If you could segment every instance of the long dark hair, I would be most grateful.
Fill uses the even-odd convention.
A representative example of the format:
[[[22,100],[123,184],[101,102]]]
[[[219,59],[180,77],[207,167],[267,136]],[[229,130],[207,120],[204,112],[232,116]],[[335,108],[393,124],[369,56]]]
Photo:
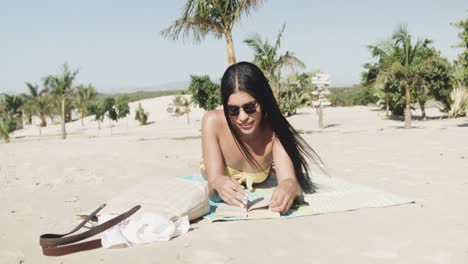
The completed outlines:
[[[231,132],[234,136],[236,142],[242,153],[247,159],[250,164],[258,165],[252,155],[247,149],[234,128],[227,111],[229,95],[237,91],[242,91],[246,92],[256,99],[262,110],[262,122],[268,122],[276,136],[279,140],[292,161],[298,182],[302,190],[306,193],[315,193],[316,187],[309,177],[309,168],[306,157],[311,158],[315,163],[322,162],[316,153],[310,146],[298,133],[290,124],[281,112],[268,81],[261,70],[254,64],[247,62],[240,62],[230,66],[225,72],[221,81],[221,96],[224,110],[224,114]]]

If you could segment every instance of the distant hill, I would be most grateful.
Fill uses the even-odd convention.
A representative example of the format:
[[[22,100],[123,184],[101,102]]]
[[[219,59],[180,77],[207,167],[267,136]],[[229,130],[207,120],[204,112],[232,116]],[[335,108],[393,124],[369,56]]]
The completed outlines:
[[[170,82],[158,85],[151,86],[135,87],[124,87],[105,89],[99,89],[98,88],[99,92],[107,94],[108,93],[112,94],[125,93],[143,92],[152,91],[167,91],[186,90],[190,84],[190,82],[188,81],[173,81],[175,82]]]
[[[331,83],[333,84],[329,87],[332,88],[358,88],[362,85],[358,84],[339,84]]]

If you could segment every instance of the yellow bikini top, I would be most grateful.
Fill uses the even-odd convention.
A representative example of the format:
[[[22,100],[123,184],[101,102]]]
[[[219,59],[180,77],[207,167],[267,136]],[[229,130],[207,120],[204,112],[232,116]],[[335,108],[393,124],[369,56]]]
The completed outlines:
[[[252,187],[253,183],[260,183],[266,180],[270,172],[271,167],[259,172],[243,172],[226,166],[226,173],[241,184],[245,182],[247,187],[250,192],[254,189]]]

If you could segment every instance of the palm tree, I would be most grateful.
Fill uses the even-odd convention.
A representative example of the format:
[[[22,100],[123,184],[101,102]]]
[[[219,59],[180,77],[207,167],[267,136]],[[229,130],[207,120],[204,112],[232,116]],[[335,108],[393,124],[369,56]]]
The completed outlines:
[[[57,123],[55,121],[56,116],[60,116],[61,118],[61,105],[62,103],[60,97],[54,94],[49,93],[48,95],[50,99],[51,106],[51,110],[49,114],[49,118],[51,119],[51,123],[53,124]],[[69,101],[67,97],[66,104],[67,105],[68,105],[67,102]],[[67,113],[67,108],[66,111]]]
[[[395,45],[400,47],[403,51],[402,56],[392,66],[392,74],[401,76],[403,80],[405,88],[405,128],[411,128],[411,88],[416,81],[418,76],[417,71],[417,65],[413,63],[416,53],[423,43],[419,39],[413,47],[411,40],[411,36],[407,31],[406,27],[401,26],[394,34],[392,38],[395,42]]]
[[[163,37],[170,38],[174,40],[178,39],[181,34],[184,38],[193,35],[194,42],[199,43],[204,39],[209,32],[216,38],[219,39],[224,37],[226,41],[228,62],[229,65],[236,63],[236,59],[233,45],[232,34],[232,30],[236,22],[238,22],[242,15],[247,15],[253,10],[259,8],[262,4],[263,0],[187,0],[182,13],[181,17],[174,21],[172,25],[160,32]]]
[[[34,111],[39,118],[40,118],[41,122],[39,126],[39,135],[41,135],[41,127],[45,127],[47,125],[46,120],[46,116],[51,114],[53,110],[53,106],[52,99],[50,95],[43,95],[45,96],[40,96],[35,100]]]
[[[44,83],[45,87],[49,88],[52,94],[56,96],[60,100],[61,104],[61,119],[62,135],[62,139],[66,139],[65,116],[66,109],[69,102],[68,98],[72,96],[72,85],[75,78],[78,73],[78,70],[72,71],[68,68],[70,67],[66,64],[62,64],[61,73],[58,75],[50,75],[44,78]]]
[[[455,65],[459,65],[461,71],[459,76],[460,80],[465,87],[468,87],[468,18],[465,19],[451,24],[459,29],[463,30],[462,31],[458,33],[458,37],[461,41],[454,47],[463,48],[463,51],[454,62]]]
[[[16,129],[16,123],[13,112],[9,111],[11,112],[0,112],[0,138],[4,138],[5,143],[9,143],[10,139],[9,134]]]
[[[392,81],[396,81],[404,87],[405,95],[405,111],[404,109],[405,128],[411,128],[411,91],[421,86],[424,82],[422,79],[421,71],[426,64],[432,62],[433,58],[418,59],[418,54],[423,46],[424,47],[432,41],[426,40],[418,40],[414,45],[411,40],[411,36],[408,32],[406,26],[399,26],[392,37],[393,42],[382,43],[379,47],[373,47],[372,51],[373,55],[380,58],[380,65],[379,72],[376,79],[378,86]]]
[[[23,114],[24,100],[20,96],[4,94],[0,97],[0,112],[2,113],[6,113],[6,114],[10,113],[12,118],[14,119],[16,124],[15,126],[15,130],[17,129],[21,129],[23,124]]]
[[[263,40],[259,34],[255,34],[243,41],[255,51],[253,62],[255,64],[263,71],[269,80],[276,98],[278,101],[280,98],[280,87],[281,71],[283,67],[292,67],[290,68],[298,67],[303,68],[305,67],[304,63],[300,60],[291,52],[287,51],[283,54],[279,54],[280,43],[285,27],[284,23],[278,34],[274,45],[271,45],[267,39]]]
[[[13,96],[5,94],[0,94],[0,138],[4,139],[6,143],[10,142],[9,134],[18,128],[21,128],[22,122],[22,114],[21,110],[23,103],[22,99],[14,95]]]
[[[50,114],[52,110],[52,105],[50,99],[47,95],[47,89],[39,90],[39,85],[33,85],[26,81],[26,85],[29,91],[29,95],[24,93],[23,96],[26,100],[24,109],[28,116],[36,115],[41,119],[40,127],[45,127],[47,123],[46,122],[46,115]]]
[[[372,85],[376,92],[376,96],[380,98],[377,104],[385,104],[386,112],[386,116],[389,116],[390,105],[394,103],[390,101],[393,94],[387,91],[386,87],[396,82],[396,81],[388,71],[384,70],[390,68],[392,63],[395,56],[394,54],[398,52],[397,48],[392,42],[388,41],[378,43],[377,45],[368,45],[367,47],[370,51],[373,58],[378,58],[378,62],[372,64],[367,62],[364,67],[367,71],[363,73],[362,80],[363,78],[364,84]]]
[[[27,124],[31,124],[32,122],[32,117],[34,114],[34,110],[33,108],[34,104],[32,98],[37,97],[39,88],[37,84],[36,85],[32,85],[31,83],[26,82],[26,85],[30,93],[31,94],[24,94],[26,93],[21,94],[21,95],[25,101],[25,103],[23,109],[24,114],[27,120]]]
[[[83,128],[84,124],[84,118],[88,115],[90,107],[96,97],[97,93],[93,86],[91,85],[86,86],[82,85],[78,85],[80,86],[77,86],[77,91],[76,95],[74,99],[74,104],[76,108],[77,108],[81,115],[81,125]]]

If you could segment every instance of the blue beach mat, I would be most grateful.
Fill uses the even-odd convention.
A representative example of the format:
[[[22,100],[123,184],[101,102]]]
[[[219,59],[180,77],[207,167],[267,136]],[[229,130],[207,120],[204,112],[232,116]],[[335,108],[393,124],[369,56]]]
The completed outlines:
[[[304,201],[306,202],[294,207],[286,213],[281,215],[281,218],[287,218],[336,212],[350,211],[362,208],[385,207],[411,203],[416,202],[413,200],[397,196],[384,191],[356,184],[352,184],[338,178],[321,175],[313,175],[313,181],[317,186],[317,192],[313,194],[304,194]],[[216,207],[223,202],[219,199],[210,200],[211,211],[205,218],[210,222],[219,221],[252,220],[247,217],[222,217],[215,214]],[[276,179],[270,176],[267,181],[260,184],[254,185],[253,197],[260,196],[267,196],[271,194],[276,183]],[[180,175],[179,178],[190,180],[199,181],[207,183],[205,179],[199,175]],[[262,218],[272,218],[266,216]]]

